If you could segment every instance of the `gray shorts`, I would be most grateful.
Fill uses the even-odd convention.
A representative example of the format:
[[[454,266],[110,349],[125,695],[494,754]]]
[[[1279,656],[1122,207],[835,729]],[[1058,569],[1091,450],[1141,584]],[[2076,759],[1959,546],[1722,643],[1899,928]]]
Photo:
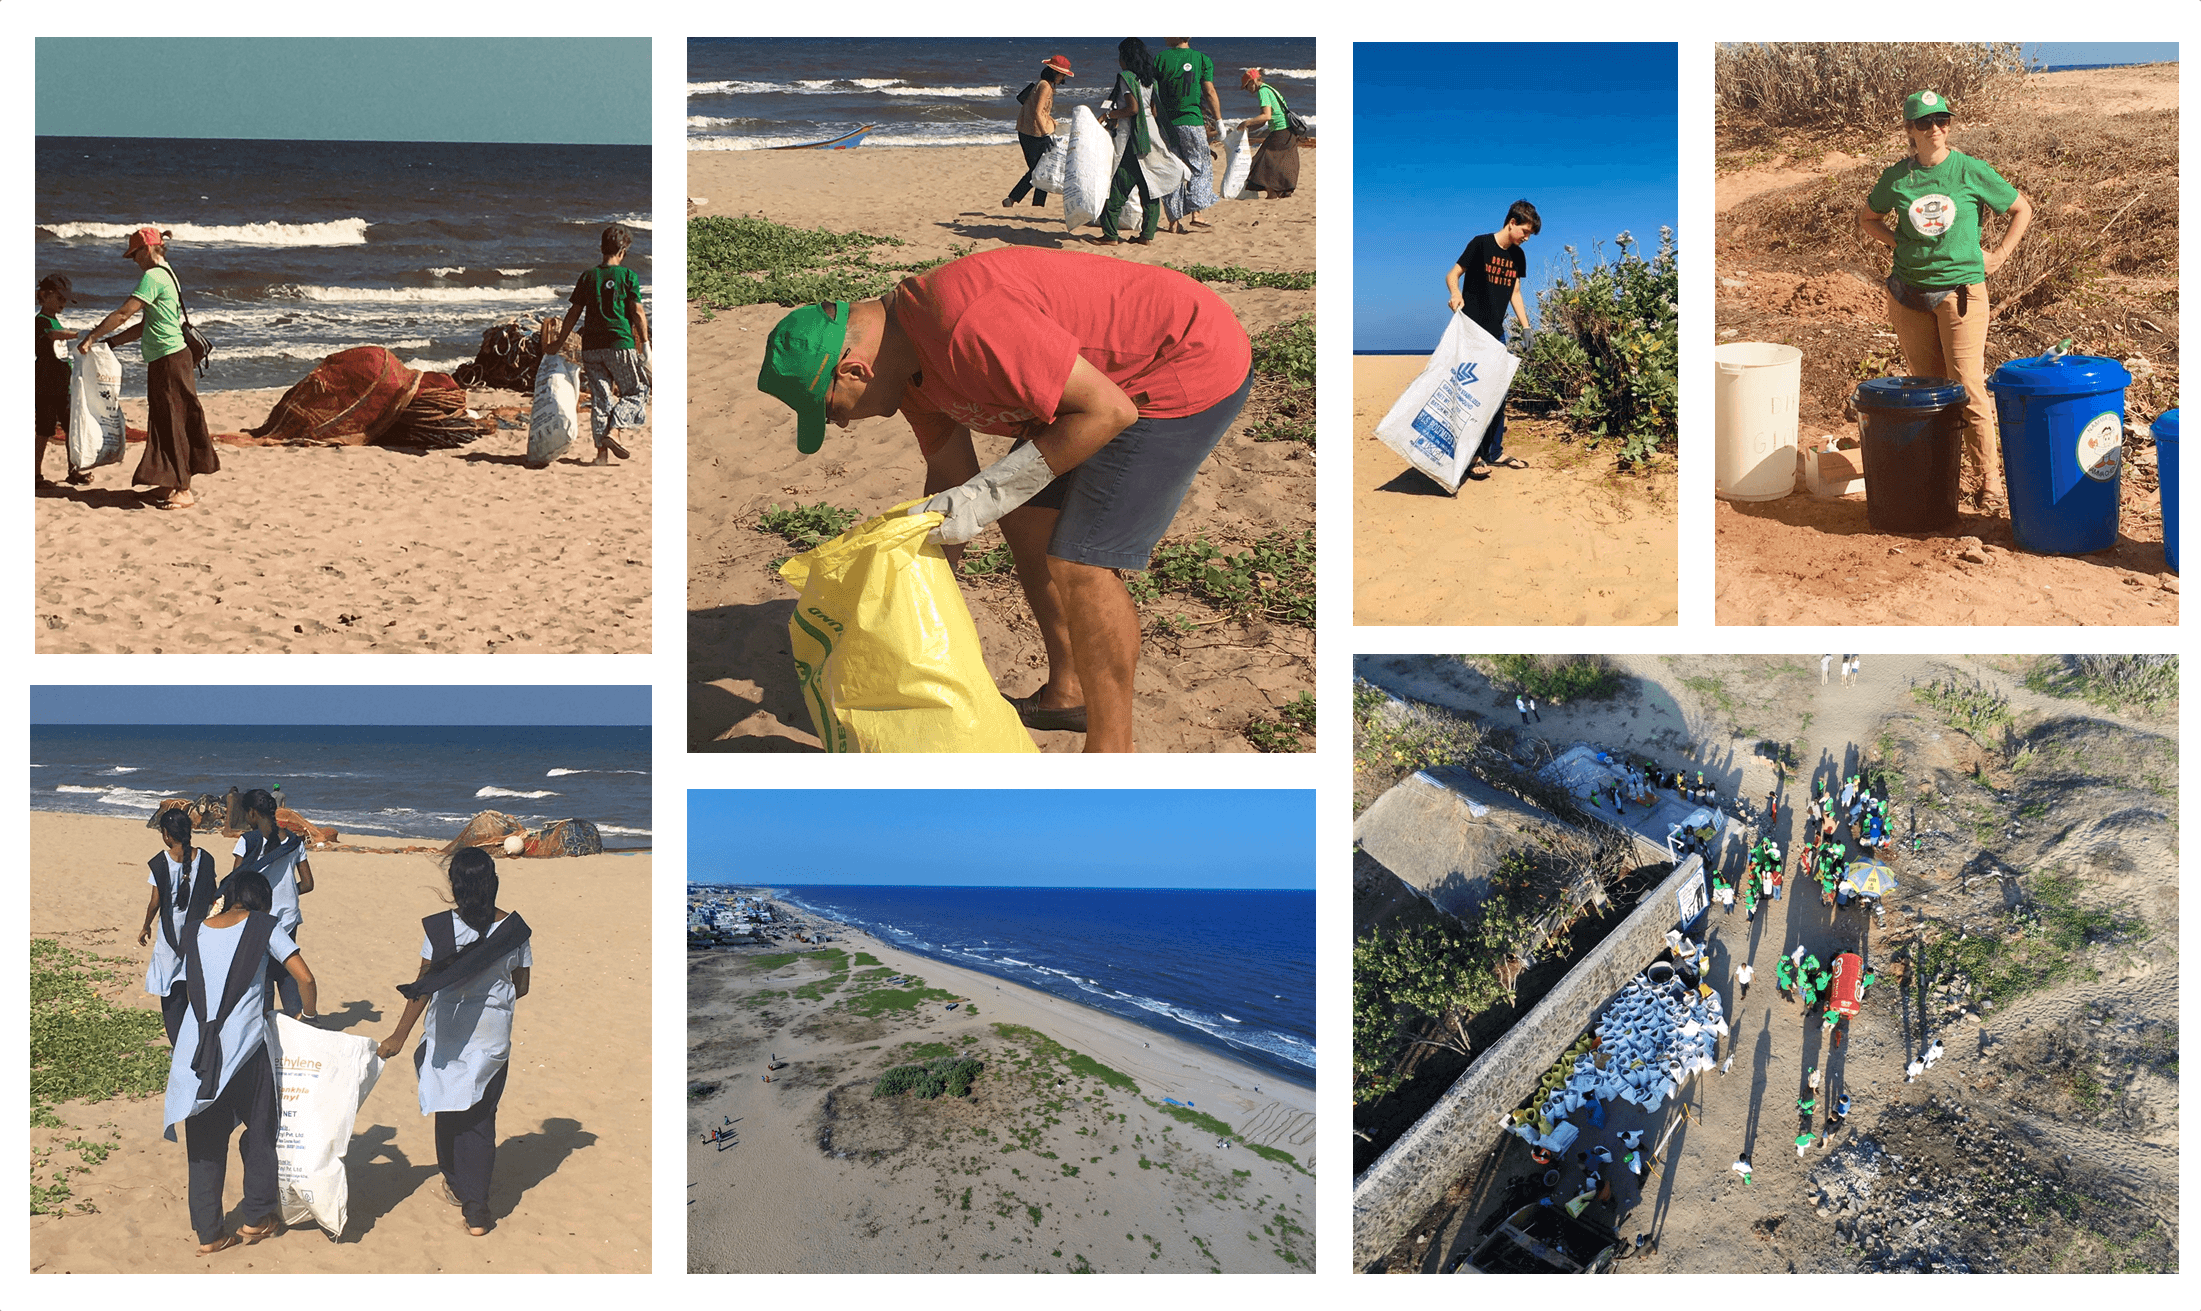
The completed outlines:
[[[1104,568],[1142,570],[1148,567],[1152,552],[1176,514],[1199,468],[1238,416],[1250,392],[1253,376],[1251,370],[1235,393],[1204,411],[1178,419],[1139,419],[1070,472],[1055,479],[1027,504],[1060,511],[1047,554],[1074,563]]]
[[[650,387],[650,369],[639,349],[600,348],[583,351],[581,356],[591,400],[592,430],[599,443],[610,430],[638,428],[647,422],[647,404]]]

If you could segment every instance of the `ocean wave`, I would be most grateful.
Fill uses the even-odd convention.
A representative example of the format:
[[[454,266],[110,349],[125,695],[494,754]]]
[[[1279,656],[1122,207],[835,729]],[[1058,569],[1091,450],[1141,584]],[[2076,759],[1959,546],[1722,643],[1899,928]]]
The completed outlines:
[[[180,244],[274,247],[333,247],[365,244],[368,221],[356,217],[319,223],[291,224],[269,222],[229,225],[174,224],[168,230],[172,242]],[[123,239],[140,225],[83,222],[38,225],[40,229],[63,241]]]
[[[1198,1013],[1152,998],[1133,995],[1126,998],[1134,1005],[1230,1044],[1262,1052],[1293,1064],[1312,1068],[1315,1063],[1315,1052],[1312,1046],[1287,1034],[1263,1029],[1248,1030],[1227,1028]]]
[[[802,79],[791,82],[754,81],[724,81],[689,84],[688,95],[825,95],[864,92],[883,95],[937,98],[984,99],[1006,98],[1013,93],[1004,85],[944,86],[920,86],[889,78],[857,78],[853,79]]]
[[[633,214],[623,214],[609,217],[574,221],[590,226],[605,226],[616,223],[635,229],[650,231],[654,229],[653,220],[645,216]]]
[[[294,300],[321,303],[414,303],[522,301],[563,300],[568,289],[557,287],[503,288],[366,288],[321,286],[301,284],[282,284],[269,288],[270,299]]]
[[[351,346],[335,343],[302,343],[278,342],[225,347],[223,353],[225,359],[271,359],[320,361]],[[351,343],[379,345],[394,352],[427,350],[435,344],[432,340],[416,338],[372,343]]]
[[[514,269],[498,268],[496,271],[500,277],[515,278],[527,275],[535,271],[533,268],[518,268]]]
[[[604,770],[554,768],[546,772],[546,777],[558,777],[571,775],[595,773],[629,775],[647,775],[650,771],[642,770],[626,770],[622,769]]]
[[[435,267],[427,270],[430,276],[441,278],[462,275],[468,270],[463,266],[449,266],[445,267]]]
[[[136,772],[140,772],[143,767],[133,767],[113,766],[102,772],[113,774],[124,774]]]
[[[954,137],[905,135],[898,133],[874,133],[865,139],[864,145],[886,147],[939,147],[994,146],[1016,144],[1015,132],[989,132]],[[690,151],[738,151],[802,145],[822,139],[817,133],[801,136],[728,137],[722,136],[695,136],[688,139],[687,146]]]
[[[1314,69],[1265,69],[1263,77],[1287,77],[1302,80],[1315,80],[1318,71]]]
[[[473,795],[477,798],[503,797],[525,799],[537,799],[562,795],[556,791],[540,790],[529,791],[508,789],[492,786],[484,786]]]
[[[166,794],[120,787],[90,787],[71,785],[60,785],[54,790],[58,793],[91,794],[99,798],[100,804],[138,810],[150,811],[158,807],[159,803],[166,798]]]
[[[597,830],[603,834],[614,834],[624,836],[652,836],[652,830],[644,828],[630,828],[621,826],[605,824],[597,824]]]
[[[477,356],[465,356],[447,359],[435,360],[417,357],[404,361],[407,367],[422,373],[438,373],[448,375],[463,365],[475,362]]]

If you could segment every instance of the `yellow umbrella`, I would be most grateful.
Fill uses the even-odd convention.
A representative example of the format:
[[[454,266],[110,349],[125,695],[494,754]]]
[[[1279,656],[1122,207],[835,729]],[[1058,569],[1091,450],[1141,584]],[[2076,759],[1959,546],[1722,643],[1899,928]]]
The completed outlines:
[[[1883,860],[1873,858],[1851,862],[1845,869],[1845,878],[1854,885],[1859,895],[1876,899],[1899,886],[1892,872]]]

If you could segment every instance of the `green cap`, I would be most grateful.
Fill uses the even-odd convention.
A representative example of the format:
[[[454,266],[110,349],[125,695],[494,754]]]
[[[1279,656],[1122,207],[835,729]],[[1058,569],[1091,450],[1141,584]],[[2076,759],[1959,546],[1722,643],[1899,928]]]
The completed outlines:
[[[1910,122],[1932,114],[1954,114],[1946,98],[1932,90],[1923,90],[1911,94],[1905,101],[1905,121]]]
[[[850,306],[847,301],[802,306],[786,314],[771,332],[757,384],[761,391],[778,398],[795,411],[798,419],[797,447],[804,455],[818,451],[827,421],[826,406],[836,363],[842,352]]]

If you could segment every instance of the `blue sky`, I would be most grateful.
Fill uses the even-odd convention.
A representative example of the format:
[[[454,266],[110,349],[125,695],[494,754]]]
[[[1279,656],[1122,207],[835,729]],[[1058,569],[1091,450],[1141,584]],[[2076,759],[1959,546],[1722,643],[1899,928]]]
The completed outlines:
[[[1587,263],[1596,240],[1611,254],[1615,235],[1624,230],[1655,252],[1660,224],[1677,225],[1677,52],[1674,44],[1358,44],[1354,48],[1354,350],[1427,349],[1434,346],[1450,317],[1443,278],[1472,236],[1498,230],[1512,201],[1527,198],[1540,212],[1542,231],[1525,246],[1531,274],[1521,293],[1533,316],[1535,296],[1572,243]]]
[[[2178,62],[2178,47],[2176,42],[2026,42],[2024,48],[2028,59],[2042,61],[2052,66],[2096,64]]]
[[[689,881],[713,883],[988,886],[1251,888],[1311,889],[1314,885],[1314,794],[1310,791],[1229,791],[1047,790],[902,791],[845,789],[826,791],[690,791],[689,796]]]
[[[33,686],[29,689],[31,724],[235,724],[280,723],[304,725],[563,725],[590,726],[648,725],[652,722],[649,686]]]
[[[442,141],[649,144],[650,46],[647,38],[470,39],[438,38],[368,39],[252,38],[40,38],[36,44],[36,134],[61,136],[383,141]]]

